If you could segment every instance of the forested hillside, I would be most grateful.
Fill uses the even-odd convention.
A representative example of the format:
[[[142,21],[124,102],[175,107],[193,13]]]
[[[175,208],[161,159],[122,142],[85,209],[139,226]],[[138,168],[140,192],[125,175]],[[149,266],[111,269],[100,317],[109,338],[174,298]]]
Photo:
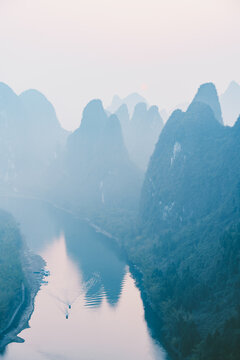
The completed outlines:
[[[12,216],[0,209],[0,280],[0,335],[7,325],[17,307],[20,303],[22,299],[22,285],[24,281],[24,275],[22,269],[21,256],[22,246],[22,239],[17,225]]]
[[[181,359],[239,359],[240,349],[240,324],[239,319],[240,285],[239,281],[240,261],[240,154],[240,118],[233,128],[225,127],[218,122],[211,108],[206,104],[193,101],[186,113],[175,111],[171,116],[161,134],[148,168],[142,191],[139,220],[139,231],[134,243],[129,246],[132,261],[136,264],[143,274],[143,283],[151,304],[161,319],[161,334],[174,357]]]

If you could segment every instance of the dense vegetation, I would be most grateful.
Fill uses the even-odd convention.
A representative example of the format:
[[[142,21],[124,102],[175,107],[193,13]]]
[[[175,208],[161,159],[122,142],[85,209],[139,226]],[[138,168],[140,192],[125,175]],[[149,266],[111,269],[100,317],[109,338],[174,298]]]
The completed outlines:
[[[239,120],[233,128],[225,128],[217,122],[209,106],[198,103],[191,105],[186,113],[178,111],[172,115],[162,133],[153,155],[146,175],[142,193],[139,222],[140,230],[133,246],[128,242],[133,262],[138,265],[143,275],[143,283],[152,306],[162,320],[161,332],[170,351],[179,359],[239,359],[240,349],[240,333],[239,314],[240,292],[240,224],[239,220],[240,210],[240,165]]]
[[[13,218],[7,213],[1,210],[0,211],[0,280],[0,331],[2,331],[7,325],[17,306],[21,302],[22,296],[22,284],[24,277],[22,270],[21,259],[21,255],[22,241],[18,227]]]

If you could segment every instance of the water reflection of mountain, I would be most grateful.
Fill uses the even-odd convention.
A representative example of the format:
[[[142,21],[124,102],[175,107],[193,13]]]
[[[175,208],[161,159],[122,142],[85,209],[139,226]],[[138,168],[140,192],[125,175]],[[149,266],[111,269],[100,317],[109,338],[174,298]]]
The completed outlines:
[[[121,292],[123,280],[125,272],[125,265],[122,261],[118,259],[116,255],[102,243],[101,234],[97,234],[94,230],[85,225],[82,224],[72,228],[64,228],[67,250],[72,259],[78,264],[82,271],[83,280],[87,283],[91,281],[91,278],[98,276],[94,285],[90,286],[86,293],[86,300],[89,305],[94,304],[96,305],[101,303],[101,294],[105,294],[109,304],[114,305],[118,302]],[[72,231],[76,231],[76,235],[73,235]],[[71,241],[74,239],[78,239],[80,241]]]
[[[33,251],[41,253],[42,250],[55,239],[59,238],[60,234],[64,234],[67,254],[74,262],[81,273],[82,280],[86,285],[86,291],[85,295],[86,301],[86,306],[95,307],[100,306],[104,296],[110,305],[114,306],[117,304],[121,294],[126,265],[122,259],[107,244],[106,237],[93,229],[86,223],[80,221],[69,214],[54,208],[47,204],[33,200],[0,198],[0,206],[12,213],[20,224],[22,232],[26,239],[28,245]]]

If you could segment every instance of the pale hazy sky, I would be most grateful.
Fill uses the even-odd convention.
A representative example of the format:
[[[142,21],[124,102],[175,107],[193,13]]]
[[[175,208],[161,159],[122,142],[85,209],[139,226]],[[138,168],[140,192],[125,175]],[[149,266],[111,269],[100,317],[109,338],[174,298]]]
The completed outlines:
[[[240,81],[240,0],[64,0],[0,0],[0,80],[6,83],[18,93],[29,88],[36,88],[45,94],[54,105],[60,120],[64,127],[72,129],[79,125],[83,106],[92,98],[101,98],[106,107],[115,93],[123,96],[136,91],[146,97],[151,104],[157,104],[161,108],[168,108],[186,100],[190,100],[201,83],[213,80],[221,94],[231,80]]]

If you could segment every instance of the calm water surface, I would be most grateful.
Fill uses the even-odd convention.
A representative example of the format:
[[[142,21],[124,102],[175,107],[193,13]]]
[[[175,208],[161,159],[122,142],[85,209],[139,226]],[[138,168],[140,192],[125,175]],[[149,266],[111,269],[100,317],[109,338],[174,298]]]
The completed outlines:
[[[136,360],[163,360],[167,358],[162,348],[152,339],[145,320],[143,304],[138,290],[124,260],[110,245],[110,241],[87,225],[67,213],[45,204],[31,200],[1,199],[0,206],[12,212],[19,223],[23,234],[30,249],[42,256],[46,261],[50,276],[46,278],[48,284],[42,286],[35,300],[35,309],[29,323],[30,328],[24,330],[18,335],[26,341],[20,344],[15,343],[9,344],[2,358],[6,360],[41,360],[45,359],[58,360]]]

